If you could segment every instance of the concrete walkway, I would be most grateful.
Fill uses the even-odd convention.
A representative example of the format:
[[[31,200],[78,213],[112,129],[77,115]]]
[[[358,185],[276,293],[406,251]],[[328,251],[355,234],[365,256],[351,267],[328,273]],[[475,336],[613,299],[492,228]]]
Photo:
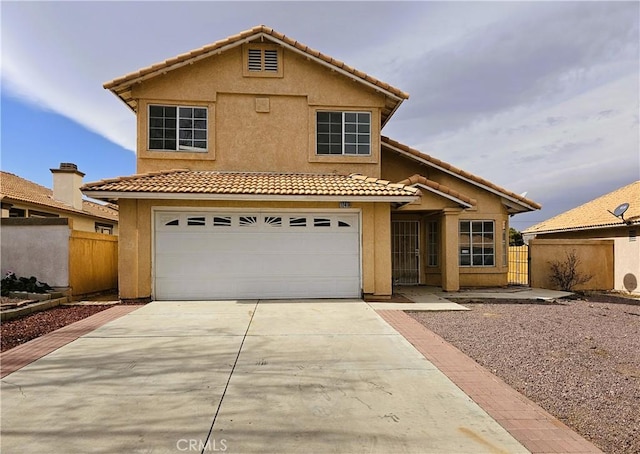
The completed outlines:
[[[145,452],[314,452],[515,453],[528,451],[364,302],[358,301],[303,301],[155,302],[104,325],[2,379],[2,452],[96,453]]]

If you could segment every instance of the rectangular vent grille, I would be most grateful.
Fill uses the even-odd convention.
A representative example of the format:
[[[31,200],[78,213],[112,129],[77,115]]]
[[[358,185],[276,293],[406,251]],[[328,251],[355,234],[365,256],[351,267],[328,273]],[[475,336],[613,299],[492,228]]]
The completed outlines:
[[[262,70],[262,66],[261,49],[248,49],[248,70],[254,72],[258,72]]]
[[[264,71],[273,72],[278,72],[278,54],[277,50],[264,50]]]

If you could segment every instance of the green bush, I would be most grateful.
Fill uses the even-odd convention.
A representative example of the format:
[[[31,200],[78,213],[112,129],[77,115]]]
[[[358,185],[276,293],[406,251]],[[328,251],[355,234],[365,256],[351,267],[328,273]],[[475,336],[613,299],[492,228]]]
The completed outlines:
[[[52,289],[48,284],[38,281],[36,277],[32,276],[28,278],[24,277],[17,277],[14,272],[9,271],[1,281],[1,296],[7,296],[10,292],[21,291],[33,293],[46,293],[47,291]]]

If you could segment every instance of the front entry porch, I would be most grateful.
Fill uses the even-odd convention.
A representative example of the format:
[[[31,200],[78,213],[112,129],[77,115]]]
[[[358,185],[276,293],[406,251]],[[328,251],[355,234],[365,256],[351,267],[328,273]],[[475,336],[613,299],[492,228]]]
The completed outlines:
[[[392,246],[392,275],[394,287],[400,285],[425,285],[441,287],[445,291],[458,291],[460,286],[458,259],[458,216],[461,210],[450,208],[445,208],[440,210],[403,212],[399,211],[392,213],[391,222]]]

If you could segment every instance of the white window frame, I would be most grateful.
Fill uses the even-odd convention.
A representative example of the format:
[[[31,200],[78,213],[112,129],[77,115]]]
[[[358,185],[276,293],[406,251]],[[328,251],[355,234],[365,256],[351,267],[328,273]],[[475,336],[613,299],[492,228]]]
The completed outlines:
[[[496,243],[495,220],[489,219],[483,220],[459,220],[459,239],[461,240],[463,235],[462,228],[463,223],[468,223],[469,227],[468,235],[469,242],[468,247],[463,246],[463,242],[460,241],[458,254],[460,267],[496,267]],[[485,233],[490,233],[484,229],[485,223],[491,223],[492,228],[491,233],[492,242],[484,242],[485,237]],[[473,228],[474,224],[481,224],[482,228],[479,234],[481,241],[474,241],[474,233]],[[478,257],[482,257],[482,264],[475,264],[474,259]],[[480,254],[474,254],[474,247],[483,249]],[[463,255],[468,257],[469,263],[463,265]],[[492,259],[490,264],[484,263],[489,255]],[[484,251],[490,247],[492,251],[490,255]],[[463,253],[467,249],[469,250]]]
[[[209,141],[209,136],[208,132],[209,126],[209,113],[207,106],[157,104],[153,103],[147,106],[147,148],[153,152],[189,152],[204,153],[208,151]],[[155,139],[150,137],[152,128],[151,121],[151,107],[176,108],[176,116],[175,137],[176,149],[158,148],[151,148],[151,141]],[[196,128],[192,126],[191,128],[184,128],[194,131],[204,131],[205,139],[197,139],[193,136],[190,140],[193,142],[198,141],[205,141],[205,147],[203,148],[192,146],[186,146],[180,145],[180,109],[200,109],[205,111],[205,118],[199,118],[200,121],[204,120],[205,124],[205,128]],[[163,129],[170,129],[163,126]],[[190,118],[195,121],[195,117]],[[162,141],[167,141],[163,137]]]
[[[316,156],[343,156],[366,157],[370,157],[372,153],[372,112],[368,111],[350,111],[328,110],[317,110],[315,114],[316,136],[315,135],[316,147]],[[320,134],[331,134],[331,132],[320,132],[318,126],[319,124],[318,115],[322,113],[333,114],[341,114],[341,154],[327,152],[320,153],[318,149],[320,145],[318,138]],[[355,124],[352,122],[347,122],[346,117],[349,114],[353,114],[357,115],[364,114],[368,116],[368,133],[361,133],[357,131],[353,132],[347,132],[345,126],[347,124]],[[356,142],[347,141],[346,137],[349,135],[366,135],[368,136],[368,153],[357,153],[357,147],[364,144],[359,144],[356,138]],[[347,145],[356,145],[356,153],[346,151]],[[356,129],[360,123],[356,119]]]

